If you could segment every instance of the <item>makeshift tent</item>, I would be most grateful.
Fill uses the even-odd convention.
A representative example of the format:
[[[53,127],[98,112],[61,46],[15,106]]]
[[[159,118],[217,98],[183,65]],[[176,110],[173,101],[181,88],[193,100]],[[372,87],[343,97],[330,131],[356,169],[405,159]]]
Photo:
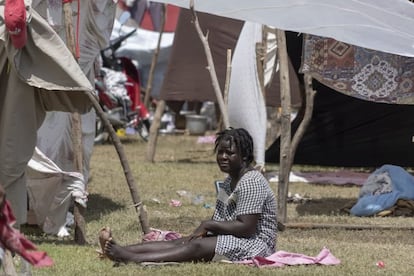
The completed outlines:
[[[335,92],[335,90],[315,81],[316,94],[314,116],[296,154],[295,163],[346,166],[378,166],[385,162],[403,165],[410,165],[410,153],[413,149],[410,117],[413,107],[391,104],[382,104],[358,99]],[[374,49],[412,56],[412,43],[413,32],[405,27],[412,20],[413,4],[406,1],[394,1],[391,8],[389,1],[346,1],[292,1],[287,2],[275,1],[239,1],[222,5],[213,1],[199,1],[194,2],[196,10],[212,13],[214,17],[224,20],[232,20],[226,17],[249,20],[288,29],[342,39],[346,42]],[[181,67],[185,72],[186,82],[181,81],[185,77],[168,70],[162,96],[166,99],[203,99],[207,93],[201,93],[207,89],[213,95],[207,81],[200,85],[200,73],[195,76],[198,80],[194,85],[199,85],[201,89],[183,83],[191,83],[190,65],[180,64],[180,59],[188,47],[184,43],[180,45],[182,54],[170,57],[175,61],[172,65],[177,73]],[[288,36],[288,50],[297,75],[301,64],[302,50],[302,37],[292,31]],[[266,162],[279,162],[278,140],[266,152]],[[266,94],[266,105],[274,105],[268,98],[271,94],[275,100],[279,98],[278,87],[271,84]],[[182,7],[189,7],[189,1],[171,1],[161,1],[162,2],[174,3]],[[298,90],[291,89],[293,105],[298,103]],[[217,61],[219,69],[224,65],[224,58]],[[336,15],[331,17],[324,16],[323,11]],[[374,43],[387,36],[386,42]],[[404,36],[396,41],[389,37]],[[189,96],[184,97],[182,91],[188,91]],[[213,46],[217,42],[211,38],[209,40]],[[223,70],[217,77],[224,76]],[[220,52],[225,53],[226,49],[222,48]],[[293,127],[298,127],[296,120]],[[199,12],[203,17],[208,15]],[[273,80],[279,80],[278,75]],[[214,100],[212,95],[209,100]]]
[[[49,24],[34,10],[29,7],[27,9],[27,18],[31,18],[27,23],[27,39],[23,48],[19,49],[14,48],[4,24],[4,1],[0,1],[0,95],[1,118],[0,123],[0,183],[5,187],[7,195],[17,219],[18,224],[24,223],[26,219],[27,200],[25,168],[33,154],[36,143],[36,131],[41,124],[47,111],[57,110],[61,111],[87,113],[92,106],[85,91],[92,92],[93,88],[66,46]]]
[[[192,16],[188,9],[181,9],[180,15],[178,21],[171,53],[160,94],[160,98],[167,101],[202,101],[215,100],[214,90],[212,88],[210,76],[206,68],[207,63],[203,47],[199,37],[192,23]],[[217,76],[221,87],[224,87],[226,67],[226,55],[227,49],[234,49],[243,24],[241,21],[229,19],[207,14],[199,13],[198,16],[200,24],[204,32],[209,32],[209,41],[212,51],[213,59],[216,65]]]
[[[241,21],[203,13],[197,13],[201,28],[208,34],[209,46],[211,50],[219,83],[222,89],[224,88],[226,71],[226,55],[228,48],[234,53],[230,86],[229,100],[230,124],[235,127],[244,127],[253,133],[256,146],[255,159],[257,163],[264,163],[265,136],[264,138],[265,120],[260,127],[257,122],[260,118],[266,120],[264,105],[260,99],[261,91],[258,83],[250,80],[257,77],[256,57],[255,55],[256,47],[251,43],[254,39],[261,42],[262,30],[250,26],[245,30],[244,43],[240,43],[237,50],[236,45],[245,24]],[[184,101],[196,101],[200,102],[207,101],[217,101],[209,73],[206,69],[207,63],[204,50],[192,22],[192,15],[188,9],[181,9],[168,66],[159,98],[165,101],[178,114]],[[278,106],[281,97],[271,91],[279,89],[279,77],[277,71],[266,89],[266,104],[270,106]],[[299,82],[297,76],[294,72],[293,65],[289,63],[291,74],[291,88],[295,93],[294,102],[298,102],[299,92]],[[237,115],[240,110],[249,111],[244,113],[244,118]],[[252,91],[257,91],[253,96]],[[257,130],[258,126],[261,130]]]
[[[160,94],[160,98],[168,102],[179,101],[216,101],[209,74],[206,69],[207,63],[204,50],[194,27],[191,14],[188,9],[181,9],[180,15],[178,21],[170,57],[168,63],[168,67],[165,73]],[[231,49],[234,53],[238,38],[243,27],[243,21],[198,12],[197,14],[202,30],[209,33],[209,43],[212,53],[220,86],[224,88],[226,68],[226,55],[227,49]],[[266,103],[271,106],[279,106],[280,100],[275,93],[266,92]],[[297,77],[293,74],[294,70],[292,64],[290,64],[290,71],[293,75],[291,79],[292,89],[296,91],[295,95],[299,94],[298,87],[299,83]],[[279,80],[277,72],[269,86],[269,90],[278,89],[279,85]],[[297,97],[292,102],[298,102]]]
[[[89,177],[89,163],[94,144],[96,116],[95,111],[91,111],[81,116],[83,171],[79,173],[75,167],[74,154],[73,131],[71,113],[63,112],[48,112],[44,121],[38,131],[37,148],[28,166],[28,175],[27,184],[30,201],[30,208],[35,215],[36,221],[42,228],[45,233],[63,235],[69,235],[65,227],[67,213],[73,199],[82,206],[86,207],[87,197],[87,185]],[[112,0],[96,0],[94,1],[81,1],[72,3],[74,28],[78,40],[79,54],[79,65],[91,84],[94,83],[96,63],[100,55],[100,50],[107,46],[112,29],[114,20],[116,3]],[[31,6],[52,26],[65,42],[65,24],[62,2],[52,4],[47,1],[38,0]],[[78,13],[80,17],[78,22],[77,17]],[[77,24],[83,28],[77,28]]]
[[[358,167],[362,166],[371,167],[379,167],[385,163],[403,166],[411,166],[414,152],[413,136],[414,124],[414,106],[410,105],[387,104],[363,100],[342,94],[314,79],[314,88],[317,92],[315,99],[312,119],[297,149],[294,161],[297,164]],[[299,72],[301,64],[303,37],[297,33],[287,32],[287,39],[288,52],[296,71]],[[279,138],[266,151],[266,162],[279,163]],[[293,123],[293,132],[297,127],[299,123],[297,119]]]

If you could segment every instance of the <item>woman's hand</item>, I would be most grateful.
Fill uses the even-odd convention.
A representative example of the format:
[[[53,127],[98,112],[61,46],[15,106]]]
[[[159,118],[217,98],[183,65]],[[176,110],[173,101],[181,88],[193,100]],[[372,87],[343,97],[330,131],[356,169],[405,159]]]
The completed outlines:
[[[188,241],[195,240],[193,239],[201,238],[206,236],[208,231],[206,227],[206,221],[203,221],[193,232],[189,237],[188,235]]]

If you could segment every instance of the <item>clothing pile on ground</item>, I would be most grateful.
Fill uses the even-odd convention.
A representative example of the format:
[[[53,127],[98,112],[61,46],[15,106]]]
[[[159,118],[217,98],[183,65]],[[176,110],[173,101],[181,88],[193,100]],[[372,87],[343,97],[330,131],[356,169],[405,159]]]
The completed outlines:
[[[372,173],[365,182],[360,191],[358,200],[349,211],[352,215],[359,216],[414,216],[414,176],[401,167],[393,165],[384,165]]]

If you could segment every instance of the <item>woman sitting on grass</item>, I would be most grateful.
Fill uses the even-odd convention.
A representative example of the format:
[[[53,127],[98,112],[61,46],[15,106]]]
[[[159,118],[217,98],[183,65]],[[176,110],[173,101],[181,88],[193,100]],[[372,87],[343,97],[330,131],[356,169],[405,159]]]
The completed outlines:
[[[269,256],[275,252],[277,229],[276,206],[276,200],[268,182],[263,175],[252,167],[253,157],[253,139],[246,130],[241,128],[237,129],[229,128],[217,134],[215,143],[216,161],[221,171],[229,175],[224,182],[220,185],[214,214],[211,220],[202,221],[198,227],[190,236],[174,240],[146,242],[127,246],[120,246],[112,238],[109,229],[100,233],[100,241],[103,246],[103,253],[110,259],[116,262],[133,262],[137,263],[146,262],[172,262],[211,261],[214,257],[227,259],[231,261],[239,261],[249,259],[258,256]]]

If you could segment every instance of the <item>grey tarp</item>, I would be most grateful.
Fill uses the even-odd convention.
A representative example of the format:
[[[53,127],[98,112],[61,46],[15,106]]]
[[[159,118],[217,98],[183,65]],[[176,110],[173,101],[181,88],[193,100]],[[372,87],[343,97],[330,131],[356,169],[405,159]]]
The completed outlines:
[[[7,197],[10,201],[19,224],[26,220],[27,197],[25,183],[25,170],[28,162],[32,156],[36,143],[36,131],[43,121],[46,111],[54,110],[85,113],[91,109],[91,103],[84,91],[93,91],[92,86],[69,51],[64,43],[44,19],[28,6],[28,21],[27,28],[28,34],[26,46],[20,50],[13,47],[5,29],[4,20],[4,0],[0,0],[0,182],[6,188]]]

